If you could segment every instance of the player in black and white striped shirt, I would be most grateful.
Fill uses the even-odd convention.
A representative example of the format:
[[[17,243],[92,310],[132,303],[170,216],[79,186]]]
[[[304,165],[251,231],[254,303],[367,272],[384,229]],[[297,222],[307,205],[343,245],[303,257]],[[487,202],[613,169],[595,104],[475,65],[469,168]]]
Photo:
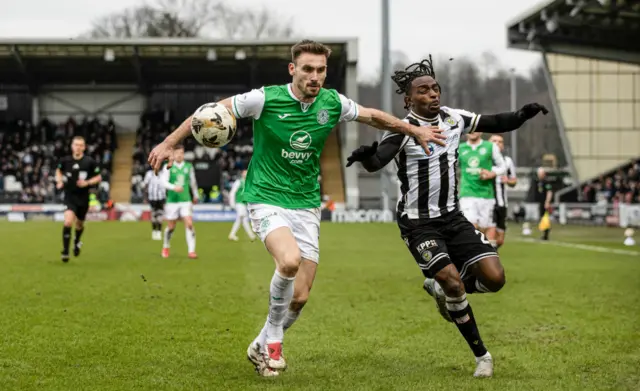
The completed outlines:
[[[163,185],[160,176],[156,175],[152,169],[151,169],[146,172],[143,182],[143,186],[146,188],[147,199],[151,207],[152,237],[153,240],[163,240],[162,231],[162,224],[164,213],[164,207],[166,199],[166,189]]]
[[[499,176],[494,179],[495,198],[494,219],[496,227],[487,229],[487,237],[491,234],[489,231],[495,229],[495,235],[491,236],[496,238],[496,248],[500,247],[504,244],[506,228],[506,221],[508,202],[507,187],[514,187],[517,183],[516,169],[513,161],[510,157],[503,155],[505,160],[506,170],[505,175]],[[493,142],[502,153],[504,150],[504,139],[500,134],[495,134],[490,137],[489,141]]]
[[[445,147],[432,144],[428,154],[422,151],[412,138],[399,135],[385,134],[379,145],[363,146],[354,151],[348,159],[348,166],[359,160],[369,172],[379,170],[395,158],[401,185],[402,197],[397,206],[398,223],[402,237],[426,278],[424,288],[435,299],[441,314],[446,319],[455,323],[476,357],[475,377],[488,377],[493,375],[493,359],[482,342],[473,313],[466,299],[466,293],[497,292],[505,283],[504,271],[494,248],[481,232],[477,231],[459,210],[457,168],[459,140],[462,134],[471,133],[477,130],[488,133],[500,133],[514,130],[541,111],[546,114],[546,108],[537,104],[527,104],[520,111],[489,115],[479,115],[467,111],[440,106],[440,87],[435,79],[431,58],[396,72],[393,79],[399,87],[397,92],[405,95],[406,109],[411,110],[405,120],[416,125],[439,127],[447,138]]]

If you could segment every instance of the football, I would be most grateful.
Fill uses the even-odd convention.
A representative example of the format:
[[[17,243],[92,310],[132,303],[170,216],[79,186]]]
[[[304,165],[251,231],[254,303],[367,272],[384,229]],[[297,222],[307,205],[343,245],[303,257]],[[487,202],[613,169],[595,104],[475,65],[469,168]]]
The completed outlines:
[[[191,123],[191,128],[192,134],[199,144],[209,148],[216,148],[221,147],[229,143],[233,138],[236,132],[236,119],[232,113],[223,105],[216,103],[208,103],[199,107],[192,116]]]

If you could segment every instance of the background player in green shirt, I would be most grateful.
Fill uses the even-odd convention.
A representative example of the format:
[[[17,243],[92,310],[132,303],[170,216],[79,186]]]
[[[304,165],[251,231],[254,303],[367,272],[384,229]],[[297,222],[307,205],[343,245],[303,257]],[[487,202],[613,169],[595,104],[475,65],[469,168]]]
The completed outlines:
[[[292,60],[288,67],[292,80],[291,84],[258,89],[220,101],[239,118],[252,118],[254,129],[254,152],[248,171],[244,199],[247,203],[254,230],[259,236],[276,264],[276,270],[271,281],[269,299],[269,315],[261,332],[248,348],[248,357],[262,376],[274,376],[287,367],[282,352],[283,331],[291,326],[307,301],[316,273],[319,256],[320,196],[318,178],[320,167],[320,157],[326,138],[339,122],[356,121],[381,129],[411,135],[428,155],[430,143],[444,146],[442,131],[436,127],[411,125],[391,115],[378,110],[363,107],[333,90],[323,88],[327,72],[327,61],[331,49],[320,43],[305,39],[292,47]],[[149,162],[156,170],[166,158],[171,165],[173,146],[191,134],[189,118],[150,153]]]
[[[169,167],[165,167],[161,175],[161,183],[167,190],[167,194],[165,208],[165,218],[167,221],[167,226],[164,233],[164,237],[162,255],[165,258],[169,257],[170,241],[178,219],[182,219],[185,225],[185,232],[188,249],[188,256],[193,259],[197,258],[195,232],[192,220],[192,212],[193,204],[197,203],[198,197],[197,185],[193,166],[191,163],[184,160],[184,149],[181,145],[175,148],[174,155],[175,163]]]
[[[487,238],[495,248],[495,231],[492,230],[493,235],[489,237],[488,229],[496,226],[494,219],[495,197],[494,178],[506,174],[506,165],[499,147],[487,140],[482,140],[482,132],[474,132],[467,135],[466,143],[461,144],[459,150],[459,161],[461,170],[460,185],[460,207],[465,217],[480,231],[487,233]]]

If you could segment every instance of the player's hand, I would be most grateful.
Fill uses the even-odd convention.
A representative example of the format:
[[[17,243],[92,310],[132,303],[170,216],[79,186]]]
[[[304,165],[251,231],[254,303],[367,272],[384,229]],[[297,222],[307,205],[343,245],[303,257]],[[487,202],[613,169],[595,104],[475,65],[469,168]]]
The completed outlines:
[[[536,103],[525,104],[518,112],[518,115],[522,118],[526,120],[532,118],[541,112],[545,115],[548,114],[548,109],[543,105]]]
[[[198,203],[198,198],[195,198],[195,196],[192,200],[192,202],[194,205]]]
[[[167,160],[167,168],[171,168],[173,164],[174,160],[173,154],[174,148],[166,143],[167,142],[162,142],[155,147],[150,153],[148,158],[148,162],[151,166],[155,174],[157,175],[162,166],[162,165]]]
[[[378,146],[378,142],[376,140],[371,146],[363,145],[358,148],[359,149],[354,150],[351,154],[347,159],[348,162],[346,166],[349,167],[355,162],[362,161],[368,160],[367,159],[375,154]]]
[[[64,183],[62,181],[58,181],[57,183],[56,181],[56,188],[59,190],[63,188],[64,187]]]
[[[505,175],[504,175],[500,177],[501,182],[504,183],[508,183],[509,181],[509,177]]]
[[[550,211],[551,207],[551,206],[550,202],[545,202],[544,207],[544,209],[548,212]]]
[[[182,186],[176,185],[174,189],[174,191],[179,193],[183,191],[185,189]]]
[[[88,186],[88,182],[85,180],[78,180],[76,183],[77,186],[81,188],[87,187]]]
[[[448,137],[442,134],[443,130],[436,126],[420,126],[420,127],[411,125],[412,129],[412,134],[415,139],[422,147],[427,155],[432,155],[429,147],[429,143],[433,143],[441,146],[445,146],[447,144],[443,141]]]
[[[480,179],[484,180],[488,180],[493,179],[496,177],[496,173],[485,169],[482,169],[480,173]]]

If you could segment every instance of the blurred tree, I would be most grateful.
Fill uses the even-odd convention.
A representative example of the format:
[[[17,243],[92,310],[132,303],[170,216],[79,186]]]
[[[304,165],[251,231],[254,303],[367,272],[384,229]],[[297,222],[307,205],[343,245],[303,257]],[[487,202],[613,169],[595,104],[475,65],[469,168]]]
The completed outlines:
[[[488,52],[476,59],[462,57],[454,59],[447,55],[440,54],[434,57],[434,63],[436,78],[442,89],[442,105],[454,108],[460,108],[482,114],[492,114],[510,110],[510,83],[511,71],[507,68],[492,53]],[[504,135],[507,156],[511,153],[511,137],[517,133],[518,151],[518,166],[539,166],[543,154],[552,153],[556,155],[560,165],[565,165],[566,161],[556,123],[542,64],[538,64],[530,69],[529,75],[516,75],[517,95],[517,109],[530,102],[537,102],[546,106],[551,112],[545,116],[539,116],[523,125],[516,133],[511,132]],[[361,82],[359,86],[359,103],[366,106],[380,107],[380,91],[379,80],[375,79],[367,82]],[[429,55],[411,60],[405,55],[399,52],[393,52],[393,69],[400,69],[412,62],[417,61]],[[378,138],[378,132],[365,126],[361,126],[360,143],[369,144]],[[393,111],[396,116],[403,118],[406,114],[402,96],[394,93],[393,100]]]
[[[255,39],[283,37],[291,37],[294,33],[293,23],[291,19],[284,18],[266,8],[261,9],[232,7],[232,2],[213,2],[206,0],[156,0],[155,3],[130,8],[101,17],[94,21],[91,30],[84,35],[94,38],[166,37],[196,37],[200,36],[215,37],[225,39]]]

